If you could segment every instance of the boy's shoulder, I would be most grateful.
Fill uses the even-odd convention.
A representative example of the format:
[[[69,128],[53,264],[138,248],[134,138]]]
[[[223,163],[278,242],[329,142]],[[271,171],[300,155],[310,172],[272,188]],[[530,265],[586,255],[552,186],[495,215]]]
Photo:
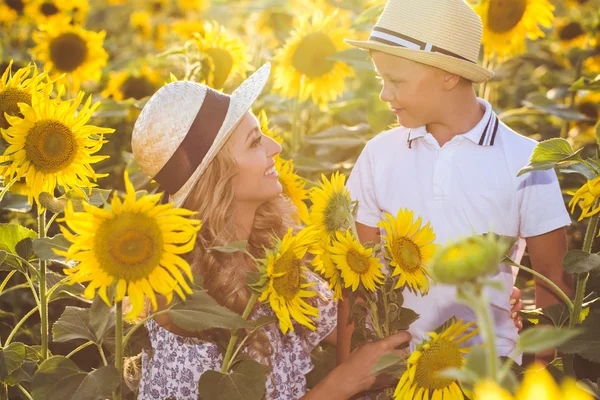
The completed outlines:
[[[392,148],[391,145],[399,143],[406,142],[408,138],[409,129],[401,126],[398,126],[378,134],[367,142],[365,149],[376,151],[383,149],[388,149]]]
[[[532,152],[539,142],[531,138],[521,135],[506,125],[501,121],[498,138],[495,144],[503,152],[510,167],[518,173],[519,170],[529,163]]]

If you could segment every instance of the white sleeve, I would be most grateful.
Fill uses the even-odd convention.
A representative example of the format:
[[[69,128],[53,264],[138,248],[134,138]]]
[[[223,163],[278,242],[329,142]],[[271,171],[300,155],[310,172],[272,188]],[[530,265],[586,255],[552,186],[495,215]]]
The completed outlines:
[[[520,225],[519,230],[520,236],[525,238],[540,235],[571,224],[571,219],[564,203],[556,173],[552,169],[543,171],[533,171],[527,174],[525,178],[519,182],[517,189],[517,193],[519,204]]]
[[[346,186],[350,192],[351,198],[358,201],[357,222],[372,227],[376,227],[381,218],[381,211],[375,198],[374,181],[374,164],[371,157],[369,149],[369,143],[367,143],[356,162],[355,166],[352,170]]]

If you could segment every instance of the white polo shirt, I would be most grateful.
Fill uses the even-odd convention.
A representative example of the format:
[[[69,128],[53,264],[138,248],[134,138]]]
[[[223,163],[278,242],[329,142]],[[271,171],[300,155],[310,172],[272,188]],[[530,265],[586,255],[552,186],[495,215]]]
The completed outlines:
[[[524,248],[524,238],[543,234],[570,224],[571,220],[564,204],[556,174],[553,170],[532,172],[517,178],[518,171],[526,165],[537,142],[516,133],[499,120],[488,102],[479,99],[486,110],[482,120],[469,132],[455,136],[441,148],[435,138],[423,127],[415,129],[400,127],[381,133],[367,143],[350,175],[347,185],[353,199],[359,201],[357,221],[367,226],[376,227],[386,211],[395,216],[400,208],[409,208],[425,221],[430,221],[436,235],[436,243],[443,244],[462,237],[490,232],[521,238],[511,253],[516,262],[520,261]],[[475,315],[470,308],[456,303],[455,287],[433,283],[427,296],[417,295],[407,289],[404,290],[405,306],[421,315],[409,330],[413,337],[411,348],[421,341],[426,333],[432,331],[453,315],[467,321],[476,321]],[[510,316],[510,295],[515,280],[511,266],[500,265],[501,272],[493,279],[503,284],[505,291],[487,290],[492,304],[499,355],[508,356],[514,348],[518,333]],[[481,343],[480,337],[475,337],[469,344]]]

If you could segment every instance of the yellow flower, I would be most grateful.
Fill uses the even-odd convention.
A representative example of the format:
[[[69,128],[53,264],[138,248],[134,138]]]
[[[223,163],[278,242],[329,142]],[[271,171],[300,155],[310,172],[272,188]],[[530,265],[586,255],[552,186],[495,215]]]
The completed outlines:
[[[340,271],[345,288],[351,287],[352,291],[356,291],[361,283],[365,289],[372,291],[376,290],[377,284],[383,284],[384,276],[382,272],[382,265],[377,257],[373,253],[373,249],[364,247],[354,236],[349,230],[344,233],[340,232],[336,232],[336,239],[328,249],[331,254],[331,258]]]
[[[268,300],[279,321],[280,330],[285,334],[289,330],[294,331],[292,319],[312,330],[316,330],[314,322],[309,316],[318,317],[318,309],[308,304],[304,299],[313,297],[317,293],[308,289],[316,283],[309,283],[304,272],[308,269],[302,265],[303,259],[309,247],[313,246],[316,236],[314,230],[304,229],[294,237],[291,227],[285,236],[277,242],[275,248],[266,250],[266,256],[262,261],[263,279],[267,281],[267,286],[260,296],[259,301]]]
[[[197,44],[202,57],[202,74],[204,79],[208,85],[217,89],[222,89],[228,79],[233,76],[246,77],[246,71],[250,69],[248,49],[240,39],[229,34],[224,27],[220,25],[216,22],[212,21],[205,24],[203,33],[193,35]]]
[[[600,74],[600,55],[596,55],[588,58],[583,62],[583,70],[588,73],[595,76],[595,75]]]
[[[519,54],[525,51],[525,43],[527,38],[534,40],[545,36],[544,32],[540,27],[551,28],[554,17],[553,13],[554,7],[548,0],[482,0],[475,8],[482,20],[484,28],[483,35],[484,50],[487,55],[496,56],[500,59]]]
[[[120,101],[132,98],[138,100],[152,95],[161,86],[161,79],[158,72],[144,65],[139,72],[135,71],[111,71],[109,81],[106,88],[101,95],[107,98],[112,96],[115,101]]]
[[[266,39],[270,48],[276,47],[289,33],[293,29],[295,18],[294,11],[289,9],[288,4],[284,6],[275,6],[264,8],[256,17],[256,21],[255,23],[257,32],[264,38]]]
[[[189,11],[194,12],[201,13],[207,10],[210,6],[210,0],[177,0],[177,4],[180,8],[182,10],[186,12]]]
[[[0,24],[8,25],[14,23],[18,18],[24,14],[24,10],[27,4],[27,0],[0,0]]]
[[[107,296],[107,288],[116,285],[115,302],[120,302],[127,293],[133,307],[125,317],[130,320],[135,318],[143,311],[145,295],[150,299],[154,311],[157,307],[155,292],[165,296],[169,304],[175,291],[182,300],[191,290],[181,271],[192,281],[190,265],[177,254],[185,254],[193,249],[197,233],[202,221],[186,218],[197,213],[181,208],[174,208],[172,203],[159,204],[163,193],[144,196],[137,200],[135,190],[125,172],[126,193],[122,200],[115,194],[111,201],[111,210],[100,208],[84,203],[84,212],[75,212],[70,202],[65,210],[65,217],[61,219],[75,234],[64,227],[60,227],[66,239],[72,243],[67,251],[55,251],[68,259],[80,262],[76,267],[63,270],[72,283],[89,282],[83,296],[93,298],[96,292],[109,307],[113,301]]]
[[[557,42],[561,51],[565,52],[574,47],[583,47],[585,44],[588,36],[582,25],[577,21],[573,20],[561,19],[556,22],[556,26],[555,33]]]
[[[571,378],[565,378],[562,383],[561,387],[558,386],[548,371],[540,363],[534,363],[525,370],[524,378],[514,397],[507,391],[501,387],[495,382],[487,380],[476,384],[474,388],[474,396],[473,400],[593,400],[594,396],[577,387],[576,382]]]
[[[12,59],[0,79],[0,128],[7,129],[11,126],[5,118],[5,113],[11,116],[20,116],[20,111],[18,103],[24,103],[31,106],[32,93],[41,91],[45,87],[46,74],[38,74],[37,67],[35,64],[21,68],[13,74],[12,71],[13,60]]]
[[[195,33],[199,33],[201,36],[204,32],[205,26],[204,22],[196,20],[187,20],[183,19],[176,22],[171,25],[171,29],[178,34],[183,38],[187,40]]]
[[[259,118],[260,128],[263,134],[271,138],[279,144],[283,144],[283,138],[269,126],[269,121],[266,114],[265,110],[261,110],[259,114]]]
[[[429,338],[424,340],[410,356],[406,364],[407,368],[400,380],[394,394],[396,400],[417,399],[463,400],[464,398],[459,382],[453,379],[439,376],[437,372],[450,368],[461,368],[464,363],[464,356],[470,349],[458,346],[478,333],[476,328],[466,335],[465,332],[475,324],[473,322],[465,324],[463,320],[455,322],[440,334],[433,332],[428,333]]]
[[[338,172],[331,175],[331,181],[322,174],[320,186],[313,188],[310,194],[310,198],[312,205],[310,212],[310,221],[321,234],[329,238],[333,238],[337,231],[344,231],[348,230],[353,222],[351,209],[352,203],[348,189],[345,186],[345,175]]]
[[[592,180],[588,180],[582,187],[575,192],[569,192],[567,193],[574,196],[569,203],[571,207],[571,212],[574,212],[575,207],[578,203],[582,210],[581,216],[579,217],[579,221],[587,217],[590,217],[600,212],[600,205],[595,208],[593,208],[595,202],[600,196],[600,175]]]
[[[296,29],[275,56],[274,60],[277,66],[274,72],[274,89],[287,98],[311,99],[313,103],[323,106],[337,99],[345,89],[345,80],[353,75],[352,69],[343,62],[329,60],[329,57],[346,48],[343,39],[351,37],[353,32],[346,28],[336,26],[336,13],[326,18],[321,12],[317,12],[310,18],[300,18]]]
[[[302,221],[307,224],[310,222],[308,208],[305,202],[309,197],[303,179],[294,172],[293,160],[284,160],[278,157],[275,162],[275,167],[278,173],[278,179],[282,186],[283,190],[282,195],[290,199],[292,203],[296,206],[297,212],[297,222]]]
[[[25,8],[25,14],[38,25],[46,24],[55,19],[62,19],[68,16],[68,11],[66,8],[67,2],[60,2],[56,0],[30,0],[30,1]]]
[[[170,1],[168,0],[154,0],[148,1],[144,0],[142,1],[138,1],[139,5],[146,8],[152,15],[156,15],[161,13],[165,13],[169,11],[169,7]]]
[[[135,33],[139,35],[143,39],[147,39],[151,38],[152,34],[152,26],[150,13],[144,10],[142,11],[135,11],[131,13],[130,18],[130,24]]]
[[[96,174],[90,165],[109,157],[92,155],[100,150],[105,141],[102,136],[115,130],[86,124],[100,103],[91,104],[91,94],[87,99],[82,108],[78,110],[85,95],[81,91],[75,100],[61,101],[62,89],[55,100],[50,100],[47,92],[32,94],[31,105],[19,103],[20,112],[24,118],[7,116],[7,120],[11,127],[2,131],[2,136],[9,144],[0,161],[10,163],[0,168],[0,174],[8,181],[25,176],[29,191],[29,202],[34,198],[38,203],[38,196],[42,191],[53,194],[57,184],[68,190],[86,188],[90,189],[97,185],[91,182],[108,174]]]
[[[83,81],[98,81],[102,73],[101,69],[107,64],[108,56],[103,47],[105,32],[94,32],[86,30],[80,26],[70,24],[64,19],[40,26],[40,31],[33,33],[33,38],[37,46],[32,49],[32,55],[38,60],[45,63],[45,70],[59,74],[66,73],[70,88],[76,92]]]
[[[321,238],[318,242],[311,250],[315,255],[311,263],[314,267],[315,272],[320,273],[329,283],[329,288],[333,293],[333,298],[336,299],[343,300],[342,292],[343,286],[343,282],[340,270],[337,267],[332,258],[332,254],[329,249],[331,242],[330,238]]]
[[[383,238],[390,263],[394,268],[392,276],[399,276],[396,289],[406,285],[413,291],[428,294],[429,280],[427,267],[434,255],[437,247],[433,242],[436,236],[429,223],[421,227],[421,220],[420,216],[415,222],[413,212],[406,209],[400,209],[395,219],[391,214],[386,213],[384,219],[377,225],[385,230]]]

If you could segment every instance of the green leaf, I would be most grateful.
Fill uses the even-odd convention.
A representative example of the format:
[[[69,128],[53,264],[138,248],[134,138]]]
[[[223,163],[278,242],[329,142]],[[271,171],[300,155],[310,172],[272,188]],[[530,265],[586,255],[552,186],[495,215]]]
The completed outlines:
[[[22,365],[25,360],[26,352],[25,345],[19,342],[11,343],[0,351],[0,382],[5,382],[6,379]]]
[[[455,316],[452,316],[437,328],[436,328],[434,332],[438,334],[441,334],[453,324],[457,321]]]
[[[21,225],[13,224],[0,224],[0,249],[12,254],[17,254],[16,247],[18,243],[24,239],[29,238],[33,239],[37,237],[37,233],[36,232]]]
[[[563,260],[563,266],[566,271],[572,274],[577,274],[589,272],[600,268],[600,255],[586,252],[581,250],[570,250],[565,256]]]
[[[65,257],[56,254],[53,249],[68,251],[71,244],[62,234],[58,234],[53,237],[48,238],[34,239],[33,242],[33,250],[38,257],[42,260],[47,260],[45,261],[53,260],[61,262],[65,262]]]
[[[98,339],[95,334],[94,329],[90,323],[90,309],[71,306],[67,306],[61,316],[54,324],[52,328],[53,340],[56,342],[64,342],[77,339],[82,339],[87,341],[91,341],[95,343],[99,343]]]
[[[34,254],[33,249],[33,243],[31,238],[25,238],[17,243],[15,249],[18,255],[22,258],[29,261],[33,255]]]
[[[74,298],[81,300],[81,296],[86,288],[80,283],[68,284],[65,283],[56,288],[48,299],[49,303],[58,299],[67,298],[71,299]],[[47,288],[51,288],[60,282],[65,276],[57,273],[53,271],[48,270],[46,273]]]
[[[574,328],[569,329],[544,326],[537,326],[534,328],[528,329],[522,332],[519,336],[517,347],[522,353],[535,353],[554,348],[581,334],[581,330]]]
[[[400,364],[406,361],[406,357],[401,357],[394,353],[383,354],[379,359],[370,371],[369,374],[373,374],[378,373],[383,370],[392,366]]]
[[[148,331],[144,325],[142,325],[135,331],[124,348],[124,356],[129,357],[138,355],[144,349],[150,351],[151,353],[152,349]],[[115,350],[115,329],[113,324],[112,328],[107,333],[103,341],[103,347],[104,347],[114,354]],[[125,337],[128,333],[135,325],[124,322],[123,335]]]
[[[407,330],[412,323],[419,318],[419,314],[412,310],[412,309],[401,307],[399,312],[395,319],[392,320],[393,330],[395,332],[402,330]]]
[[[116,320],[115,312],[112,307],[108,307],[100,297],[96,296],[89,310],[90,324],[94,332],[96,338],[100,344],[108,331],[115,326]]]
[[[220,305],[204,291],[194,291],[194,294],[188,296],[186,301],[177,304],[167,313],[174,323],[181,328],[189,331],[196,332],[214,328],[236,329],[239,328],[251,328],[250,324],[242,319],[240,315],[227,308]]]
[[[536,170],[546,170],[551,169],[561,164],[581,161],[580,153],[582,149],[580,149],[575,152],[567,140],[560,138],[552,138],[539,143],[535,148],[530,159],[530,163],[519,171],[518,176]]]
[[[595,129],[595,135],[597,144],[600,145],[600,121],[596,124]]]
[[[543,111],[547,114],[552,115],[565,120],[572,121],[585,121],[590,120],[590,118],[565,105],[557,103],[549,99],[545,95],[535,92],[527,96],[527,100],[522,101],[523,105],[530,108]]]
[[[559,351],[569,354],[577,354],[590,361],[596,362],[600,362],[600,335],[597,333],[600,332],[600,310],[592,310],[584,321],[579,326],[583,331],[583,333],[570,339],[569,341],[557,347]]]
[[[39,367],[33,378],[32,385],[32,397],[36,400],[97,400],[111,398],[113,390],[118,386],[120,379],[118,370],[113,366],[104,366],[89,373],[80,370],[74,362],[67,358],[62,356],[54,356],[44,361]]]
[[[260,400],[264,398],[265,386],[265,368],[259,363],[252,360],[244,360],[230,373],[224,374],[220,372],[209,370],[202,374],[198,383],[198,389],[199,397],[204,400]]]
[[[315,347],[311,353],[311,360],[314,366],[314,367],[306,376],[308,388],[312,388],[324,379],[336,366],[336,347],[332,345],[322,342],[319,346]]]
[[[353,23],[353,27],[356,27],[365,23],[371,22],[376,20],[382,12],[384,8],[385,4],[379,4],[365,10],[354,19]]]
[[[600,75],[592,80],[588,78],[583,77],[579,79],[571,86],[570,90],[573,91],[583,90],[594,91],[600,91]]]
[[[34,374],[37,369],[37,364],[35,361],[27,360],[4,381],[10,386],[14,386],[20,383],[25,382],[32,382]]]
[[[529,321],[534,324],[538,324],[541,318],[546,322],[551,322],[556,327],[563,327],[568,322],[570,315],[569,310],[565,304],[557,303],[540,309],[530,310],[524,310],[520,311],[520,314]]]
[[[247,248],[247,241],[243,240],[244,241],[236,241],[224,246],[217,246],[209,248],[209,250],[214,250],[225,253],[245,252],[247,251],[246,246]]]

